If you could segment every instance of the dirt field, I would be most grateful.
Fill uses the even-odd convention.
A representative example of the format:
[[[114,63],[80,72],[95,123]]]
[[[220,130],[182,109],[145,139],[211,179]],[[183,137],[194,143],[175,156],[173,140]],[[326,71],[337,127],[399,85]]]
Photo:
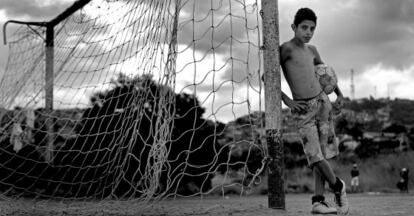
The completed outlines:
[[[266,216],[270,215],[291,216],[312,215],[309,213],[310,205],[310,194],[294,195],[288,194],[286,197],[286,210],[274,210],[267,207],[267,196],[243,197],[213,197],[202,199],[184,199],[163,201],[153,205],[149,204],[144,206],[140,205],[138,201],[112,201],[90,202],[63,202],[39,201],[35,202],[26,200],[13,201],[9,200],[4,200],[0,202],[0,215],[4,215],[15,216],[19,215],[52,216],[73,216],[77,215],[82,216],[90,216],[95,215],[104,216],[122,216],[126,215],[147,216],[189,216],[194,215],[201,216],[205,215],[218,216]],[[370,215],[374,216],[389,215],[395,216],[414,215],[414,194],[397,194],[353,194],[349,195],[349,199],[351,206],[351,210],[349,215],[362,216]]]

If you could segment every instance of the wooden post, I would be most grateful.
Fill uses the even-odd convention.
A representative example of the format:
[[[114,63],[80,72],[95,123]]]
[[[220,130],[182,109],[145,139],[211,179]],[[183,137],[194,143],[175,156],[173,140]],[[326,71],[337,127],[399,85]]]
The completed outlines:
[[[47,25],[46,30],[46,55],[45,59],[46,63],[45,82],[45,108],[46,120],[47,140],[46,153],[45,158],[48,163],[52,162],[53,155],[53,151],[54,145],[53,147],[54,137],[52,112],[53,110],[53,94],[54,72],[54,25]]]
[[[284,160],[283,149],[284,149],[281,137],[281,124],[282,120],[281,105],[281,86],[280,65],[279,42],[279,30],[278,7],[278,0],[261,0],[263,32],[263,52],[264,74],[265,95],[266,131],[266,138],[268,153],[268,200],[269,208],[280,209],[285,209],[284,175]]]

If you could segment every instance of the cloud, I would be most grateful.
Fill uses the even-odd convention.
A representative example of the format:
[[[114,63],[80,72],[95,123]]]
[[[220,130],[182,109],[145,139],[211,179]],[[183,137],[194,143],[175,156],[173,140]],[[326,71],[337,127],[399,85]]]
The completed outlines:
[[[286,41],[293,37],[293,33],[290,27],[295,13],[300,7],[310,7],[315,11],[318,17],[318,24],[316,33],[311,43],[316,45],[324,61],[335,68],[345,94],[349,96],[350,89],[348,84],[350,79],[350,70],[354,69],[356,77],[366,73],[371,65],[381,64],[389,68],[403,69],[413,65],[414,59],[413,47],[409,45],[414,43],[414,28],[412,16],[413,1],[409,0],[388,1],[366,0],[333,1],[325,0],[310,1],[296,0],[281,0],[279,5],[280,35],[280,43]],[[183,14],[180,18],[181,26],[179,33],[179,43],[184,44],[191,44],[194,36],[195,42],[191,47],[198,51],[206,54],[213,52],[212,48],[216,43],[221,45],[214,48],[214,53],[220,54],[229,61],[224,74],[220,72],[220,79],[240,81],[248,79],[258,68],[259,60],[246,54],[248,50],[246,44],[235,42],[235,38],[252,43],[256,46],[261,41],[257,32],[250,30],[248,39],[246,37],[245,24],[248,23],[249,29],[253,29],[258,26],[255,14],[259,9],[253,3],[249,4],[250,9],[245,20],[232,19],[234,33],[230,29],[229,13],[242,15],[243,9],[232,5],[231,12],[227,1],[213,1],[213,8],[210,1],[189,1],[183,9]],[[256,87],[258,84],[257,79],[253,76],[251,80]],[[221,22],[226,28],[216,26]],[[256,55],[256,47],[250,50]],[[397,76],[402,70],[394,70]],[[192,17],[197,22],[191,22]],[[248,64],[251,70],[246,69]],[[291,92],[285,88],[286,93]],[[357,93],[357,97],[363,96]]]
[[[367,97],[371,96],[379,98],[391,97],[392,98],[408,98],[412,97],[412,84],[414,81],[414,65],[408,68],[400,69],[387,67],[382,64],[377,64],[371,66],[367,68],[366,72],[360,75],[355,77],[356,82],[356,86],[360,87],[355,89],[358,95],[363,95]]]
[[[205,117],[211,118],[215,117],[225,122],[229,121],[246,114],[250,111],[259,109],[259,100],[263,92],[263,88],[260,92],[257,75],[255,79],[249,76],[247,65],[242,62],[235,60],[232,61],[227,54],[219,54],[211,52],[204,53],[202,50],[196,50],[184,45],[178,45],[179,54],[177,59],[176,90],[177,93],[184,92],[196,95],[202,106],[206,108]],[[237,56],[246,55],[247,52],[239,52],[243,49],[236,49]],[[252,73],[258,69],[251,68]],[[240,48],[240,46],[235,46],[235,48]],[[256,84],[252,81],[256,79]]]
[[[69,5],[76,0],[45,1],[37,0],[17,0],[19,1],[11,0],[2,0],[0,3],[0,11],[4,12],[6,16],[11,17],[26,17],[30,18],[39,19],[38,21],[45,21],[43,19],[49,18],[53,16],[57,16],[60,11],[64,11]],[[29,21],[35,21],[34,19]]]
[[[391,96],[414,98],[406,83],[414,81],[409,74],[413,73],[414,57],[413,45],[414,41],[414,2],[410,0],[349,0],[345,1],[315,0],[310,1],[298,0],[279,0],[280,43],[291,39],[293,35],[290,25],[298,8],[307,7],[313,8],[319,18],[316,33],[311,43],[317,47],[324,61],[336,69],[340,85],[346,97],[350,94],[350,69],[355,70],[356,97],[366,97],[374,91],[361,91],[363,85],[365,90],[377,88],[377,94],[382,95],[390,85]],[[258,15],[260,3],[253,0],[243,1],[232,0],[228,1],[215,0],[211,1],[183,1],[179,22],[178,40],[179,44],[176,80],[177,92],[183,91],[189,93],[194,92],[194,85],[197,84],[197,95],[206,107],[220,107],[224,114],[220,114],[213,110],[209,113],[220,115],[224,118],[246,112],[247,105],[235,105],[235,103],[249,100],[250,107],[256,107],[262,97],[258,92],[260,80],[257,72],[261,69],[261,54],[258,49],[262,39],[259,30],[261,19]],[[154,10],[139,10],[139,14],[128,13],[132,16],[118,16],[114,18],[108,15],[106,20],[102,19],[84,30],[94,29],[96,33],[90,33],[89,38],[83,38],[74,57],[65,69],[66,74],[56,78],[62,84],[66,78],[73,88],[81,86],[86,87],[82,83],[87,81],[94,84],[107,81],[117,73],[124,72],[133,75],[146,70],[150,72],[159,73],[158,77],[162,77],[163,67],[167,53],[169,39],[165,30],[155,32],[155,29],[169,29],[171,25],[171,7],[168,13],[156,13],[157,9],[167,7],[160,1],[151,1],[149,8]],[[74,0],[55,1],[1,0],[0,5],[0,18],[28,18],[36,21],[52,18],[69,6]],[[141,29],[131,26],[127,29],[118,28],[132,18],[148,21],[153,18],[153,23]],[[72,37],[62,43],[60,49],[67,49],[66,44],[75,44],[80,32],[73,32]],[[380,83],[391,80],[384,77],[396,77],[394,81],[387,84],[375,85],[375,79]],[[281,88],[289,95],[290,91],[283,79]],[[122,7],[118,10],[131,12],[133,5]],[[110,13],[110,8],[101,5],[102,13]],[[111,24],[113,29],[108,32],[104,31],[106,24]],[[158,46],[153,45],[159,37],[164,37]],[[2,50],[0,56],[5,63],[7,57]],[[91,58],[92,63],[85,65],[85,57]],[[160,18],[168,18],[164,23],[156,22]],[[81,75],[87,71],[94,71],[93,75]],[[64,86],[58,95],[64,95]],[[86,12],[92,15],[97,11]],[[93,53],[103,54],[95,57]],[[7,31],[12,32],[13,25]],[[108,79],[100,79],[106,75]],[[145,59],[145,64],[139,62]],[[95,17],[103,15],[98,13]],[[58,61],[64,61],[64,57]]]
[[[252,1],[248,1],[244,4],[238,1],[232,1],[230,6],[228,1],[187,1],[183,3],[180,19],[178,38],[179,44],[194,44],[195,49],[203,51],[213,50],[219,54],[230,53],[234,43],[243,41],[244,42],[257,42],[257,40],[252,40],[246,36],[257,34],[258,25],[257,21],[258,11],[257,5]]]
[[[403,23],[408,24],[413,22],[414,18],[414,2],[411,0],[395,0],[391,1],[385,0],[367,0],[363,1],[360,1],[361,7],[360,6],[362,12],[368,13],[375,18],[379,19],[379,21],[384,21],[397,23]]]
[[[163,11],[141,10],[153,7],[133,1],[129,6],[119,2],[114,2],[110,8],[103,8],[97,9],[97,5],[85,7],[84,11],[88,16],[80,16],[78,13],[65,24],[64,28],[56,28],[54,56],[54,83],[57,101],[67,90],[69,96],[76,92],[80,95],[85,95],[85,89],[99,91],[107,89],[109,81],[120,73],[126,73],[131,76],[141,73],[155,73],[159,70],[165,72],[165,64],[168,52],[168,45],[169,37],[160,25],[171,25],[171,16],[167,18],[159,15]],[[14,36],[9,38],[9,44],[12,48],[11,56],[4,82],[0,87],[3,94],[5,89],[12,91],[16,89],[14,84],[19,83],[22,87],[22,93],[28,95],[19,98],[33,97],[33,92],[40,97],[44,88],[44,40],[24,26]],[[141,11],[139,19],[131,19],[125,14],[134,15],[135,11]],[[62,104],[69,106],[70,100],[76,97],[62,97]],[[40,65],[33,70],[32,66],[38,61]],[[156,7],[157,9],[165,11],[166,5],[164,8]]]
[[[236,85],[231,82],[224,82],[220,84],[220,89],[217,91],[205,91],[200,95],[198,95],[198,98],[202,105],[202,106],[206,108],[206,111],[204,115],[205,118],[210,118],[210,120],[212,115],[223,122],[226,122],[234,120],[237,118],[257,110],[263,110],[264,104],[263,96],[264,96],[263,86],[260,88],[253,88],[247,84],[241,85]]]
[[[8,20],[30,21],[37,22],[47,21],[53,18],[63,11],[72,4],[76,0],[20,0],[16,1],[12,0],[0,0],[0,24],[1,26]],[[8,55],[8,47],[3,44],[3,34],[0,34],[0,40],[1,38],[0,47],[0,79],[3,75],[4,69],[7,61]],[[7,25],[7,33],[8,37],[20,27],[22,27],[18,25]]]

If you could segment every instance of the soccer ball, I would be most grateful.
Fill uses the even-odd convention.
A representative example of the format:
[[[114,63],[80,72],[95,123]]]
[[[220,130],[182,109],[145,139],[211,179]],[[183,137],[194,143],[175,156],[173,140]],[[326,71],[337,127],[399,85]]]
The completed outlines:
[[[323,64],[320,64],[315,66],[315,70],[316,76],[318,79],[322,88],[326,94],[330,94],[331,93],[336,89],[337,85],[337,77],[333,68],[327,65]]]

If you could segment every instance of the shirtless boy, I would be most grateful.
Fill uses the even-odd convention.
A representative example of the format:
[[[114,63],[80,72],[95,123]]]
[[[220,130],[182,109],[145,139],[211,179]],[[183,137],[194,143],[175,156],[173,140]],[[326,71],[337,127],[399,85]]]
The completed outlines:
[[[317,18],[314,12],[308,8],[302,8],[297,11],[294,22],[291,26],[294,33],[294,37],[281,45],[280,50],[281,64],[284,75],[292,93],[293,100],[282,92],[282,100],[291,110],[297,121],[298,130],[301,136],[304,150],[309,166],[313,171],[315,183],[315,192],[312,198],[312,208],[311,212],[315,214],[347,214],[349,210],[348,201],[346,195],[346,187],[344,181],[337,177],[327,160],[338,154],[337,146],[331,144],[332,136],[334,136],[331,121],[331,112],[332,106],[328,96],[324,93],[316,76],[314,66],[323,62],[315,46],[308,44],[312,38],[316,27]],[[324,193],[326,181],[334,194],[335,208],[325,201]],[[343,96],[339,88],[336,88],[335,92],[337,96],[335,103],[341,104],[343,100]]]

